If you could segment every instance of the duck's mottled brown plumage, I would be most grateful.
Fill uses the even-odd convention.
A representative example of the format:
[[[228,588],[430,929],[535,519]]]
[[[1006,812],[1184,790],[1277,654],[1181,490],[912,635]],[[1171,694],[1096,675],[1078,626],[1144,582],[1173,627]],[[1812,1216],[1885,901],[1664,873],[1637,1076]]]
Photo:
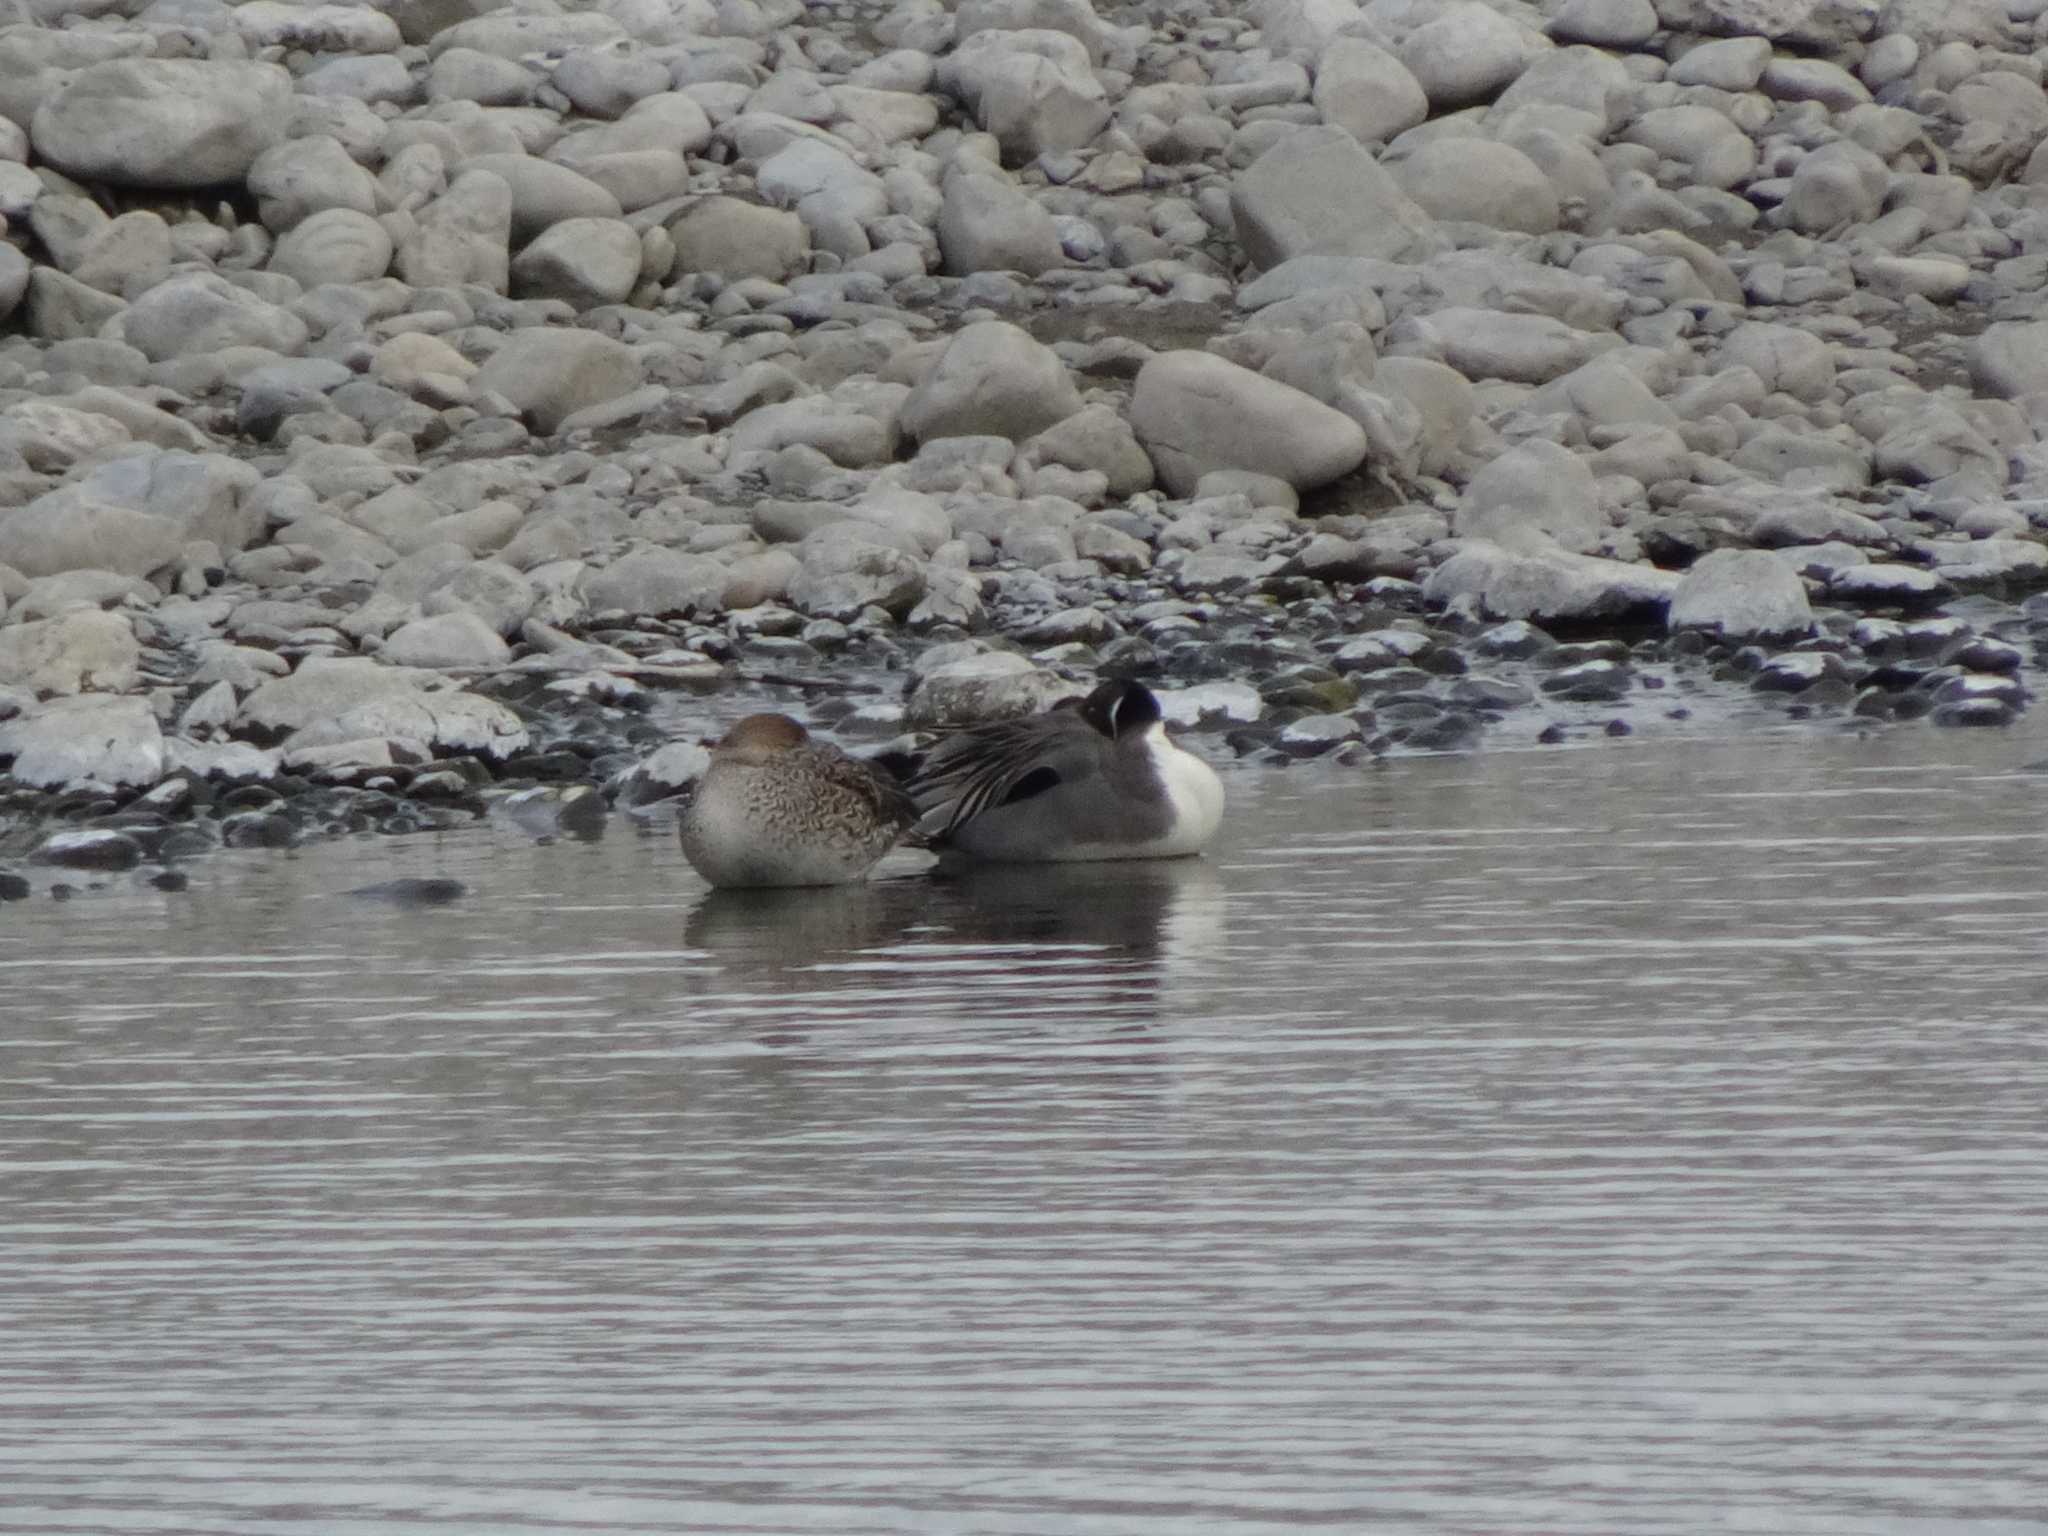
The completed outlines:
[[[835,884],[860,878],[917,822],[916,806],[900,786],[881,770],[830,745],[813,740],[800,723],[782,714],[756,714],[735,724],[713,749],[711,764],[680,824],[683,850],[693,866],[712,884],[731,887]]]

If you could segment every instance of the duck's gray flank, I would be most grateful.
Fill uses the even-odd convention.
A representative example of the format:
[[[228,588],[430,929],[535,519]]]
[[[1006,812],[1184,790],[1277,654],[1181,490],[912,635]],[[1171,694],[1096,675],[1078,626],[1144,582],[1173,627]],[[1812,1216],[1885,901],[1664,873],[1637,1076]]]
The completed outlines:
[[[1181,856],[1199,851],[1215,832],[1223,806],[1222,786],[1208,766],[1174,744],[1166,734],[1157,699],[1139,683],[1112,679],[1081,700],[1031,718],[975,725],[941,740],[928,754],[910,783],[922,815],[921,832],[932,845],[987,859],[1024,862]]]

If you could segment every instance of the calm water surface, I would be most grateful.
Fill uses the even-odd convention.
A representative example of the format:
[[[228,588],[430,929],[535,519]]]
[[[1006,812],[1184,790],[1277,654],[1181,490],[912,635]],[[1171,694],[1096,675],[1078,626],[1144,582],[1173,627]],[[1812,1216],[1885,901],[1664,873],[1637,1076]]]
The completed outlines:
[[[1816,1532],[2048,1531],[2048,772],[2048,735],[2017,733],[1901,732],[1874,742],[1780,737],[1236,773],[1221,846],[1197,863],[882,881],[860,890],[769,899],[704,896],[665,826],[540,847],[510,829],[214,857],[174,896],[117,876],[71,900],[0,907],[0,1530],[11,1532],[631,1533]],[[368,881],[432,873],[470,885],[457,905],[410,911],[337,895]]]

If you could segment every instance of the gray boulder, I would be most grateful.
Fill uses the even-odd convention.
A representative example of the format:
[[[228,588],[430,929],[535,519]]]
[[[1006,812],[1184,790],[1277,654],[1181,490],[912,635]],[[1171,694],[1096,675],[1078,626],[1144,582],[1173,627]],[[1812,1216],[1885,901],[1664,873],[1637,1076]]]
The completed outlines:
[[[347,209],[370,216],[378,211],[376,178],[355,160],[335,137],[325,134],[291,139],[262,153],[251,166],[247,178],[248,190],[257,197],[259,218],[274,234],[288,231],[312,214],[331,209]]]
[[[130,507],[84,498],[65,490],[55,491],[13,511],[0,512],[0,563],[32,578],[83,569],[104,570],[139,578],[169,563],[179,553],[186,535],[174,519]]]
[[[815,617],[847,622],[858,618],[868,607],[878,607],[901,620],[925,595],[927,583],[923,561],[889,541],[889,532],[879,526],[850,520],[831,524],[806,537],[797,549],[803,566],[788,584],[788,598],[799,610]]]
[[[1507,312],[1453,304],[1425,315],[1413,315],[1397,323],[1389,335],[1403,355],[1431,356],[1470,379],[1502,379],[1520,383],[1543,384],[1566,375],[1597,356],[1621,344],[1617,335],[1585,331],[1547,315]]]
[[[632,292],[639,279],[642,250],[639,234],[622,219],[581,218],[564,221],[541,234],[513,260],[510,271],[515,293],[523,297],[558,298],[581,310],[624,301]]]
[[[2000,399],[2014,399],[2048,391],[2048,321],[1999,321],[1988,326],[1967,348],[1971,380],[1980,392]]]
[[[286,136],[292,99],[292,77],[278,65],[178,58],[122,58],[91,65],[63,82],[37,106],[29,127],[36,154],[71,176],[151,189],[202,188],[241,180],[259,155]]]
[[[396,254],[396,274],[414,287],[457,286],[472,282],[503,293],[508,284],[513,202],[510,189],[503,177],[484,171],[467,171],[439,198],[421,208]]]
[[[308,289],[327,283],[351,284],[383,278],[389,269],[394,255],[394,244],[383,224],[368,214],[343,207],[318,211],[301,221],[279,239],[268,263],[270,270],[286,274]]]
[[[1722,549],[1706,553],[1682,577],[1672,595],[1666,623],[1669,630],[1698,629],[1711,631],[1731,640],[1802,635],[1811,632],[1813,617],[1804,584],[1787,561],[1766,551]]]
[[[793,209],[809,231],[814,244],[848,261],[871,252],[865,225],[890,213],[889,201],[880,178],[860,164],[843,149],[823,138],[797,137],[762,162],[755,182],[765,199],[779,207]]]
[[[1060,701],[1079,697],[1087,691],[1078,684],[1036,664],[1016,652],[988,651],[945,660],[925,670],[906,702],[906,724],[918,729],[969,724],[981,721],[1016,718],[1041,713]]]
[[[81,71],[112,59],[142,55],[153,52],[154,39],[144,30],[118,31],[82,27],[62,29],[46,24],[12,24],[0,29],[0,118],[24,126],[30,123],[38,106]],[[24,22],[36,12],[16,10],[12,16]]]
[[[500,636],[511,638],[533,611],[539,595],[532,580],[498,560],[482,560],[460,567],[451,578],[433,588],[421,605],[428,615],[464,610],[475,615]]]
[[[1053,217],[1012,182],[998,173],[958,170],[947,176],[937,232],[946,272],[959,277],[985,271],[1018,271],[1031,278],[1065,264],[1065,255]]]
[[[424,617],[405,623],[385,638],[379,656],[395,665],[447,670],[501,666],[510,660],[510,648],[497,632],[475,613],[462,610]]]
[[[656,546],[644,546],[630,552],[587,580],[584,597],[593,612],[618,610],[640,615],[716,614],[730,573],[720,560]]]
[[[140,650],[128,618],[119,613],[78,607],[45,619],[16,623],[0,629],[0,685],[19,687],[35,693],[69,695],[87,691],[120,692],[134,687],[139,677]]]
[[[1795,169],[1781,211],[1786,223],[1803,234],[1822,235],[1874,219],[1881,209],[1891,178],[1886,162],[1857,144],[1843,140],[1823,146],[1804,157]]]
[[[555,86],[579,112],[591,117],[617,119],[642,100],[670,89],[673,83],[669,68],[662,60],[622,42],[599,48],[582,48],[571,52],[556,64],[552,79]]]
[[[1422,87],[1434,111],[1455,110],[1492,99],[1520,75],[1542,44],[1497,11],[1474,1],[1435,8],[1439,12],[1401,40],[1398,51],[1401,60]]]
[[[5,321],[19,306],[26,295],[31,281],[32,266],[26,255],[13,245],[0,242],[0,321]]]
[[[958,333],[902,405],[900,420],[905,432],[920,442],[947,437],[993,435],[1019,442],[1081,410],[1080,395],[1059,356],[1018,327],[998,320],[969,325]]]
[[[26,329],[32,335],[52,342],[99,337],[109,321],[124,312],[127,306],[122,299],[99,291],[49,266],[34,265],[30,273],[25,311]]]
[[[733,279],[757,277],[780,283],[807,268],[811,239],[801,219],[791,212],[720,196],[706,198],[668,225],[676,250],[676,270],[681,273],[711,272]]]
[[[1249,259],[1263,270],[1307,254],[1351,255],[1406,262],[1428,254],[1435,242],[1428,217],[1351,134],[1340,128],[1304,128],[1280,140],[1238,175],[1231,191],[1231,206],[1238,239]]]
[[[1363,37],[1341,36],[1334,39],[1323,52],[1316,68],[1313,100],[1325,124],[1343,129],[1363,143],[1389,140],[1426,120],[1430,106],[1422,87],[1399,58]]]
[[[1016,459],[1024,466],[1058,465],[1082,472],[1095,472],[1104,475],[1106,495],[1120,500],[1153,486],[1155,476],[1150,457],[1139,444],[1127,421],[1116,410],[1104,405],[1091,405],[1066,416],[1020,445]]]
[[[1203,351],[1176,351],[1157,354],[1139,371],[1128,411],[1132,429],[1153,460],[1161,482],[1176,495],[1188,495],[1203,475],[1213,470],[1238,469],[1271,476],[1302,491],[1315,489],[1356,469],[1366,456],[1367,436],[1353,419],[1297,390]]]
[[[1542,170],[1527,156],[1507,144],[1479,138],[1443,138],[1424,144],[1392,167],[1395,178],[1417,205],[1434,218],[1482,224],[1493,228],[1532,234],[1548,234],[1559,228],[1559,198]]]
[[[119,294],[144,289],[164,279],[176,258],[170,227],[157,212],[136,209],[111,220],[84,241],[69,272],[76,280],[109,293]]]
[[[309,337],[308,327],[296,314],[212,273],[195,273],[171,278],[146,292],[120,316],[121,338],[156,362],[243,347],[257,347],[284,354],[299,352]]]
[[[1093,74],[1088,46],[1067,33],[1051,29],[982,30],[963,40],[941,65],[939,81],[966,103],[980,125],[996,139],[1008,164],[1023,164],[1042,154],[1076,150],[1090,143],[1108,123],[1112,113],[1100,80]]]
[[[146,698],[97,695],[53,699],[0,724],[0,755],[13,755],[12,777],[21,784],[50,790],[88,784],[107,788],[142,787],[156,783],[164,775],[165,751],[161,729]]]
[[[1624,141],[1649,147],[1661,156],[1686,166],[1690,184],[1727,189],[1747,179],[1756,169],[1758,153],[1754,140],[1726,115],[1704,105],[1684,104],[1655,108],[1635,120],[1622,135]]]
[[[515,332],[478,370],[470,382],[477,391],[502,394],[523,412],[538,432],[551,435],[569,415],[623,396],[643,383],[642,365],[631,348],[591,331],[552,329]]]
[[[1661,24],[1651,0],[1566,0],[1549,24],[1548,33],[1555,40],[1613,49],[1634,49],[1650,41]]]
[[[641,99],[615,121],[583,129],[563,137],[549,148],[549,157],[575,167],[607,157],[661,148],[682,155],[697,154],[711,142],[713,129],[706,111],[692,95],[676,91],[663,91]]]
[[[1593,474],[1584,461],[1560,444],[1538,439],[1521,443],[1494,459],[1474,476],[1453,519],[1453,532],[1461,537],[1486,539],[1505,545],[1517,545],[1534,536],[1577,553],[1589,552],[1605,533],[1606,521],[1600,513]]]
[[[622,209],[615,195],[572,167],[519,154],[502,153],[475,156],[463,162],[463,172],[485,172],[502,178],[511,193],[511,240],[522,245],[556,224],[575,218],[620,218]]]
[[[308,657],[288,676],[265,681],[244,700],[235,722],[237,729],[290,733],[289,744],[298,747],[395,737],[418,743],[430,750],[469,751],[504,756],[525,749],[529,736],[514,714],[502,704],[453,689],[436,673],[384,664],[368,657]]]
[[[1635,620],[1663,614],[1680,579],[1679,575],[1629,563],[1569,552],[1536,538],[1510,549],[1484,539],[1469,539],[1424,581],[1424,596],[1432,604],[1472,601],[1485,616],[1496,619],[1526,619],[1534,622]]]

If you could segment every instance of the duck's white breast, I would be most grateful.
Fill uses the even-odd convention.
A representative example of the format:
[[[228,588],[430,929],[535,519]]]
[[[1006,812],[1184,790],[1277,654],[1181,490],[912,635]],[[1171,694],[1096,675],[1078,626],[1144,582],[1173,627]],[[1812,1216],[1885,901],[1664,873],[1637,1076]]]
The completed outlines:
[[[1221,821],[1225,796],[1220,779],[1205,761],[1173,743],[1160,723],[1148,728],[1147,741],[1164,793],[1172,809],[1170,828],[1154,846],[1161,854],[1174,855],[1198,852],[1213,837]]]

